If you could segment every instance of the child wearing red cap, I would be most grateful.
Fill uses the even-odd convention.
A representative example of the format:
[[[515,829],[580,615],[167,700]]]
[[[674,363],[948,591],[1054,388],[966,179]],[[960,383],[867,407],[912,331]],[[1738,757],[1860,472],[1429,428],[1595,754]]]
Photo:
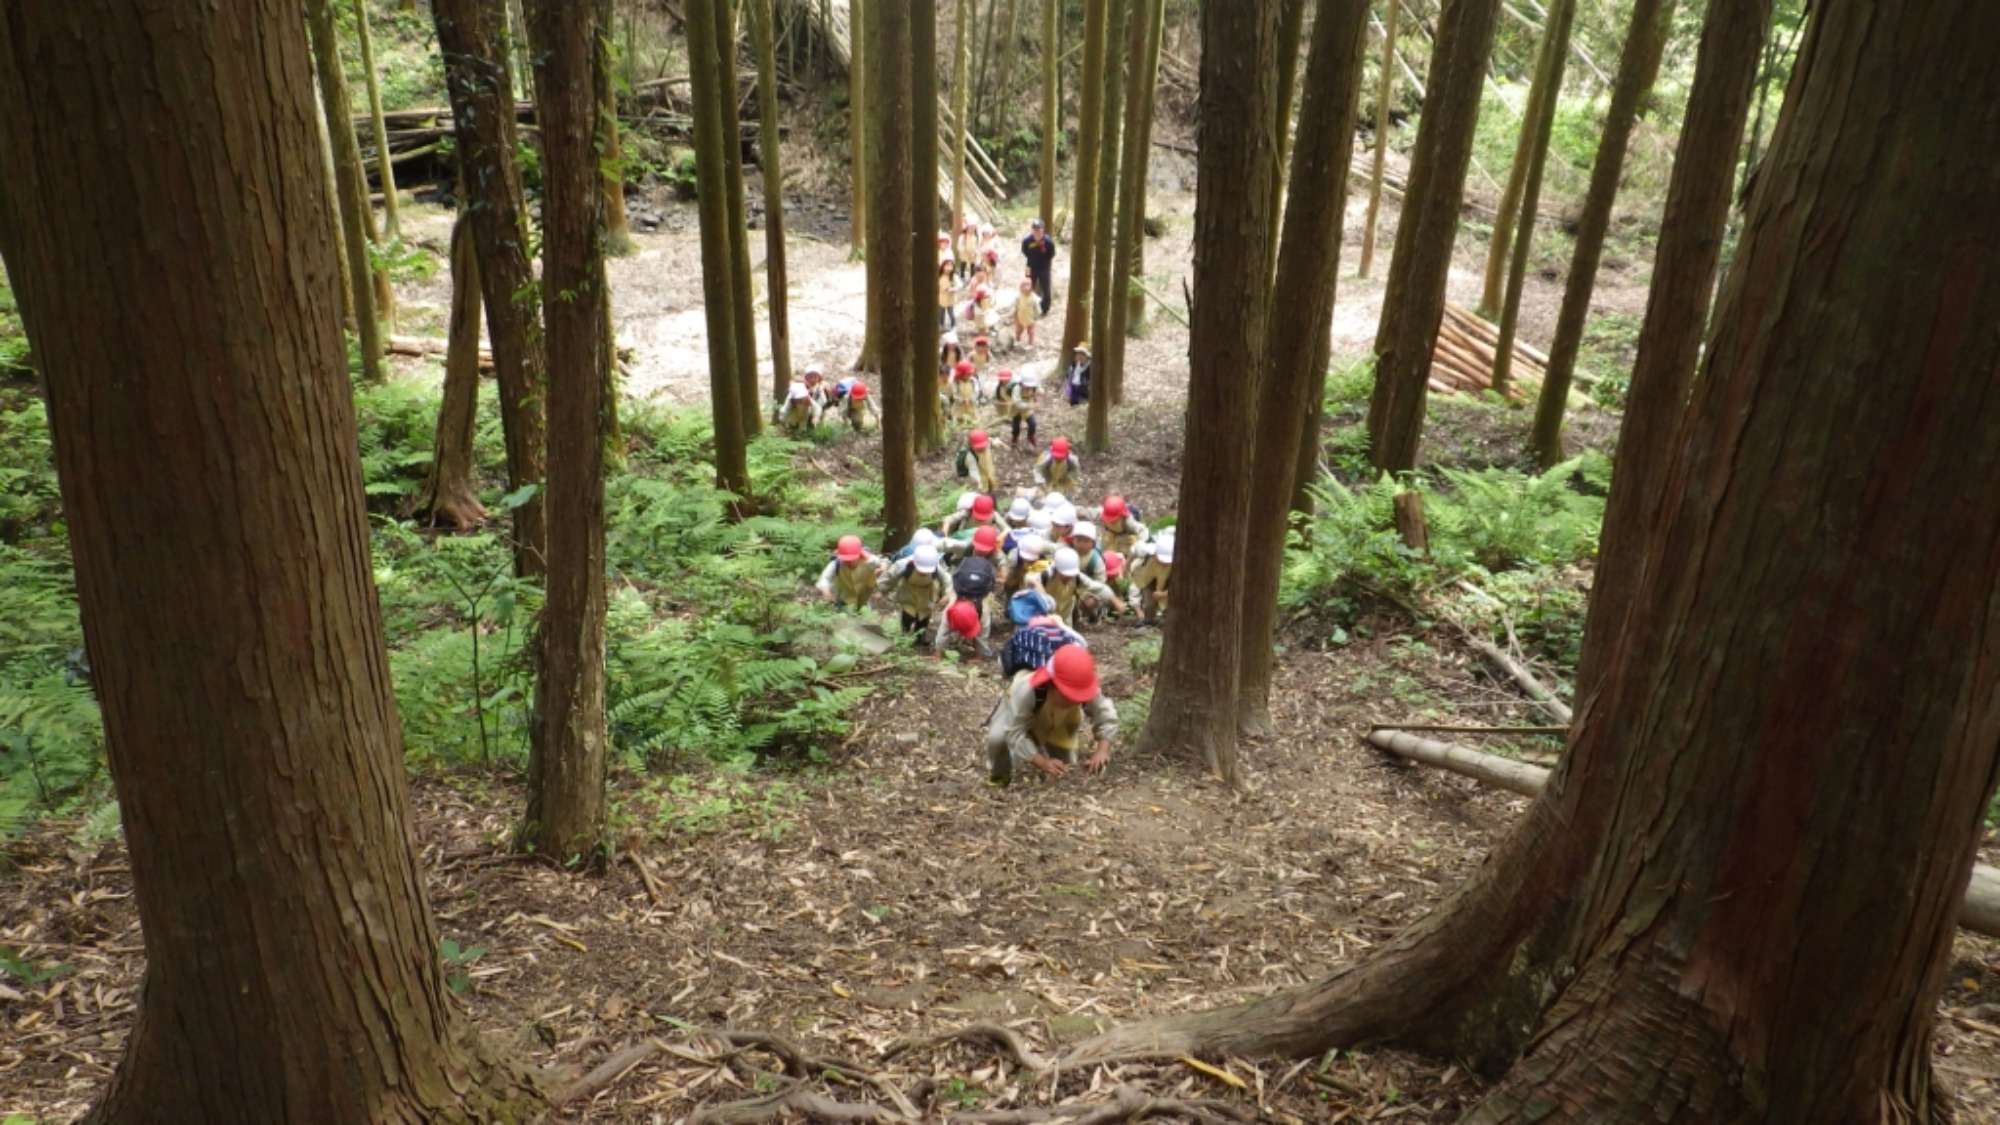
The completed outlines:
[[[866,610],[876,588],[879,560],[866,550],[860,537],[849,535],[838,540],[834,557],[822,571],[815,585],[823,600],[833,602],[840,607],[858,612]]]
[[[980,401],[986,401],[985,389],[987,372],[994,369],[994,358],[991,348],[991,341],[988,335],[982,334],[974,337],[970,353],[965,357],[975,368],[975,383],[980,393]]]
[[[870,419],[880,419],[880,410],[870,396],[868,386],[860,380],[844,381],[846,389],[843,394],[837,385],[836,392],[844,402],[844,414],[851,428],[860,433],[871,424]]]
[[[971,424],[976,418],[976,381],[977,369],[971,360],[961,360],[952,367],[951,390],[950,397],[954,421],[964,424]]]
[[[1149,530],[1125,499],[1118,495],[1108,495],[1100,508],[1081,510],[1081,515],[1096,524],[1101,532],[1100,540],[1105,549],[1129,556],[1151,537]]]
[[[941,660],[944,649],[956,648],[965,656],[975,652],[981,658],[991,658],[993,654],[987,643],[989,618],[986,602],[997,585],[997,571],[988,559],[975,555],[963,560],[952,572],[951,585],[953,600],[942,616],[933,641],[933,650]]]
[[[971,455],[971,465],[979,491],[985,494],[989,510],[987,521],[991,522],[990,510],[993,496],[999,489],[999,482],[992,456],[988,432],[982,429],[975,429],[968,434],[967,442]],[[1002,376],[1010,374],[1003,370]]]
[[[1079,463],[1072,454],[1070,442],[1065,437],[1052,440],[1049,450],[1037,462],[1033,470],[1038,495],[1053,492],[1076,492],[1081,490],[1082,480]]]
[[[1116,707],[1102,692],[1094,661],[1086,646],[1073,642],[1059,646],[1044,667],[1015,673],[989,723],[986,738],[989,781],[1004,786],[1030,765],[1049,777],[1064,777],[1074,765],[1087,722],[1096,748],[1082,764],[1091,773],[1101,772],[1111,759],[1111,745],[1119,733]]]

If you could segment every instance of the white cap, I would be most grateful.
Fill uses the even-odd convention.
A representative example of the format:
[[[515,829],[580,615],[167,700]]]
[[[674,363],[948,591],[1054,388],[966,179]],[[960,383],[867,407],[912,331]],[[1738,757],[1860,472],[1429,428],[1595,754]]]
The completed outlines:
[[[959,512],[968,512],[972,508],[976,498],[976,494],[970,491],[961,493],[957,501],[956,507]]]
[[[803,373],[806,375],[824,375],[823,367],[817,363],[811,363],[806,366]]]
[[[1067,577],[1074,577],[1080,573],[1080,559],[1078,553],[1070,547],[1062,547],[1055,552],[1053,565],[1056,572],[1060,575]]]
[[[960,343],[959,336],[955,330],[948,330],[943,333],[941,343],[955,346]]]
[[[1055,525],[1064,526],[1075,526],[1079,521],[1079,516],[1077,508],[1068,502],[1052,507],[1051,512],[1052,521]]]
[[[1016,548],[1017,552],[1022,559],[1032,561],[1040,559],[1045,546],[1045,540],[1038,534],[1029,534],[1022,537],[1017,541]]]
[[[1040,501],[1040,506],[1052,512],[1060,509],[1070,502],[1061,492],[1050,492]]]
[[[1172,565],[1174,556],[1174,540],[1171,534],[1155,540],[1155,557],[1161,564]]]
[[[916,571],[926,574],[931,574],[937,570],[939,562],[939,553],[936,547],[930,544],[924,544],[916,548],[912,556],[912,565]]]
[[[804,382],[795,382],[790,383],[787,395],[788,401],[794,401],[808,398],[810,393]]]
[[[1049,513],[1045,511],[1035,511],[1029,516],[1028,525],[1031,530],[1045,536],[1052,529],[1053,521]]]
[[[1011,503],[1006,513],[1009,520],[1015,522],[1024,522],[1028,520],[1033,510],[1031,503],[1026,497],[1016,497]]]
[[[1017,381],[1019,385],[1028,389],[1038,389],[1039,385],[1039,376],[1033,372],[1027,372],[1020,375]]]
[[[1071,538],[1085,538],[1095,541],[1098,536],[1097,528],[1091,522],[1078,522],[1074,527],[1071,534]]]
[[[928,528],[917,529],[913,535],[911,541],[914,547],[919,549],[935,545],[938,541],[938,536]]]

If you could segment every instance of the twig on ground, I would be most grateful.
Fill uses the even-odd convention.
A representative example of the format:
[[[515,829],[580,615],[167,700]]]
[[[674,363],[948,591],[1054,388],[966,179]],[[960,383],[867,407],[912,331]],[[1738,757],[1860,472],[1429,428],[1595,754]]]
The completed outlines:
[[[556,1094],[551,1103],[558,1106],[590,1097],[609,1087],[652,1055],[666,1048],[657,1038],[648,1038],[615,1052],[576,1082]]]
[[[633,851],[626,851],[623,856],[640,874],[650,901],[656,906],[666,905],[664,891],[643,856]]]
[[[1178,1116],[1205,1122],[1240,1122],[1254,1119],[1255,1114],[1243,1106],[1211,1099],[1158,1098],[1137,1087],[1120,1087],[1111,1101],[1090,1105],[1074,1104],[1050,1107],[1028,1107],[1012,1110],[977,1111],[950,1115],[946,1121],[952,1125],[1034,1125],[1060,1121],[1068,1125],[1105,1125],[1153,1117]]]
[[[850,1103],[837,1101],[820,1093],[803,1083],[797,1083],[777,1093],[705,1108],[691,1117],[692,1125],[748,1125],[777,1119],[793,1110],[814,1121],[872,1123],[882,1125],[904,1125],[912,1119],[888,1108],[871,1103]]]
[[[885,1060],[910,1051],[927,1049],[953,1042],[983,1040],[1003,1046],[1016,1062],[1027,1070],[1039,1074],[1048,1071],[1053,1064],[1033,1050],[1019,1034],[997,1023],[979,1022],[939,1034],[918,1039],[903,1039],[891,1044],[882,1054]]]

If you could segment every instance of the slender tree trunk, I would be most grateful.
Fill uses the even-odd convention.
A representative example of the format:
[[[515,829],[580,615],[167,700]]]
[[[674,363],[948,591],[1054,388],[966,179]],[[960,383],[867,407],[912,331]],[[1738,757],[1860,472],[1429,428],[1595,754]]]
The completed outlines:
[[[1487,251],[1481,296],[1476,311],[1488,320],[1498,319],[1502,307],[1516,227],[1531,167],[1547,149],[1536,123],[1553,114],[1553,102],[1559,100],[1560,81],[1553,88],[1546,79],[1552,64],[1550,52],[1557,25],[1552,13],[1542,26],[1543,37],[1536,54],[1535,67],[1517,136],[1516,149],[1498,207]],[[1556,75],[1561,73],[1562,62],[1556,60]]]
[[[602,180],[606,251],[613,256],[625,257],[634,251],[624,193],[624,175],[614,63],[616,0],[598,0],[597,26],[599,59],[595,71],[597,113],[602,121],[600,165]]]
[[[1546,469],[1562,461],[1562,425],[1568,394],[1590,305],[1590,299],[1633,127],[1657,75],[1675,7],[1674,0],[1635,0],[1631,21],[1594,163],[1590,184],[1577,225],[1576,244],[1538,404],[1529,449]]]
[[[523,0],[504,0],[507,23],[506,41],[515,51],[510,75],[514,82],[512,97],[516,100],[532,99],[531,79],[533,64],[530,48],[528,23]]]
[[[1120,206],[1117,219],[1115,266],[1108,289],[1109,327],[1100,336],[1101,361],[1095,364],[1093,399],[1103,396],[1108,406],[1123,403],[1126,339],[1136,306],[1143,313],[1143,295],[1134,289],[1132,279],[1143,267],[1145,184],[1150,136],[1152,86],[1157,77],[1158,33],[1164,0],[1135,0],[1137,7],[1131,17],[1133,50],[1127,62],[1133,74],[1120,160]],[[1130,293],[1136,299],[1118,299]]]
[[[1381,471],[1406,472],[1414,468],[1420,445],[1432,354],[1443,307],[1465,178],[1469,165],[1482,85],[1496,21],[1499,0],[1445,0],[1435,36],[1424,111],[1421,119],[1385,289],[1382,317],[1375,346],[1377,358],[1375,383],[1367,418],[1372,464]]]
[[[1194,285],[1190,332],[1191,373],[1179,522],[1196,529],[1178,551],[1159,674],[1141,746],[1202,760],[1229,785],[1241,784],[1237,756],[1237,701],[1243,595],[1242,555],[1247,543],[1256,406],[1264,375],[1264,345],[1270,296],[1270,228],[1265,214],[1276,167],[1276,142],[1269,125],[1275,116],[1279,0],[1239,0],[1202,7],[1201,98],[1205,108],[1199,123]]]
[[[1292,487],[1291,512],[1297,516],[1310,517],[1316,508],[1311,489],[1320,479],[1325,385],[1327,372],[1331,362],[1331,333],[1324,339],[1317,340],[1310,366],[1310,379],[1302,421],[1298,459]],[[1300,525],[1309,532],[1306,521],[1300,520]]]
[[[1079,140],[1075,154],[1076,184],[1073,202],[1076,217],[1070,241],[1071,269],[1059,355],[1065,362],[1090,328],[1096,239],[1097,177],[1103,153],[1101,134],[1102,121],[1103,69],[1110,50],[1107,32],[1108,3],[1087,4],[1080,85]]]
[[[742,401],[738,362],[748,362],[754,371],[754,357],[745,360],[738,352],[733,305],[738,291],[731,277],[734,260],[730,245],[732,229],[723,185],[727,177],[723,116],[734,109],[734,89],[724,87],[716,6],[709,0],[692,0],[685,9],[697,174],[704,303],[708,344],[717,487],[738,497],[738,511],[747,510],[751,499],[746,456],[746,430],[742,416],[758,409],[758,400]]]
[[[1611,488],[1600,536],[1600,562],[1591,587],[1585,637],[1620,637],[1635,595],[1646,538],[1663,495],[1677,430],[1701,349],[1730,207],[1735,153],[1739,151],[1757,77],[1761,44],[1768,32],[1774,0],[1711,0],[1707,10],[1658,241],[1653,276],[1615,455]],[[1613,645],[1586,646],[1575,677],[1579,700],[1588,696]]]
[[[968,136],[970,127],[968,117],[968,97],[971,74],[969,65],[971,8],[971,0],[957,0],[954,15],[954,39],[952,78],[953,109],[956,126],[953,136],[953,168],[950,205],[951,223],[950,232],[954,249],[958,246],[964,221],[964,186]]]
[[[531,240],[515,153],[512,82],[500,11],[484,0],[431,0],[453,113],[455,138],[467,189],[461,205],[471,216],[486,322],[494,356],[510,492],[532,486],[537,492],[513,510],[515,570],[519,577],[536,577],[544,572],[545,521],[542,496],[546,447],[544,414],[545,378],[539,316],[539,289],[527,250]]]
[[[929,363],[922,361],[937,333],[936,297],[938,280],[935,238],[939,206],[938,178],[940,133],[939,121],[937,0],[911,0],[912,26],[912,107],[909,123],[911,137],[912,207],[910,272],[914,383],[912,398],[915,451],[920,454],[944,447],[945,425]]]
[[[1061,128],[1058,76],[1060,60],[1060,0],[1043,0],[1041,85],[1042,131],[1040,157],[1039,212],[1052,233],[1057,230],[1057,196],[1058,152]]]
[[[0,163],[7,167],[8,261],[31,323],[47,396],[81,614],[145,941],[145,977],[123,1056],[88,1120],[97,1122],[531,1120],[544,1108],[529,1073],[480,1043],[448,993],[418,859],[380,611],[370,577],[367,521],[334,281],[333,217],[322,199],[310,65],[295,6],[221,5],[199,18],[100,0],[20,0],[0,14]],[[145,143],[106,143],[104,107],[117,106],[118,128]]]
[[[1100,354],[1115,357],[1115,350],[1108,340],[1113,306],[1121,304],[1111,289],[1118,249],[1117,228],[1119,169],[1125,60],[1134,53],[1127,42],[1131,28],[1141,22],[1130,19],[1134,0],[1104,0],[1108,6],[1099,143],[1102,150],[1097,177],[1097,224],[1092,291],[1100,295],[1092,311],[1089,334]],[[1087,407],[1085,449],[1099,453],[1110,449],[1109,409],[1112,397],[1093,372],[1093,389]]]
[[[788,281],[786,259],[784,192],[776,84],[775,25],[774,0],[746,0],[754,52],[757,58],[760,137],[759,152],[764,197],[769,329],[773,370],[772,397],[781,401],[787,392],[794,369],[791,356],[788,317]]]
[[[1277,101],[1275,123],[1277,143],[1277,165],[1281,172],[1273,181],[1273,197],[1270,210],[1271,240],[1275,271],[1281,220],[1283,216],[1286,185],[1282,172],[1288,165],[1292,140],[1292,116],[1299,59],[1304,38],[1306,0],[1281,0],[1283,5],[1280,16]]]
[[[973,120],[987,120],[984,115],[988,102],[988,75],[997,44],[999,0],[988,0],[983,46],[979,57],[974,84],[971,112]]]
[[[1938,1121],[1949,1114],[1931,1085],[1930,1035],[1965,877],[2000,766],[2000,667],[1984,651],[2000,620],[1991,577],[2000,566],[2000,335],[2000,281],[1981,256],[2000,236],[1989,155],[2000,146],[2000,77],[1984,47],[2000,35],[2000,10],[1862,2],[1816,12],[1729,281],[1662,506],[1641,550],[1644,571],[1625,632],[1585,638],[1608,661],[1597,689],[1582,701],[1568,754],[1522,824],[1439,910],[1338,977],[1238,1009],[1122,1029],[1074,1051],[1065,1064],[1142,1053],[1310,1054],[1355,1041],[1424,1042],[1475,1064],[1513,1065],[1464,1120],[1633,1122]],[[1470,1030],[1501,1035],[1466,1051]]]
[[[1243,556],[1243,597],[1238,712],[1241,731],[1262,737],[1272,732],[1269,704],[1278,593],[1287,533],[1287,520],[1300,451],[1299,418],[1313,415],[1311,396],[1324,377],[1315,378],[1314,362],[1331,332],[1353,143],[1352,135],[1364,60],[1370,0],[1322,0],[1317,9],[1298,120],[1299,134],[1289,177],[1302,188],[1290,192],[1272,300],[1263,387],[1258,401],[1247,546]]]
[[[377,179],[383,191],[385,232],[391,241],[400,238],[399,206],[393,164],[390,157],[378,75],[373,59],[372,40],[365,0],[354,0],[355,27],[376,154]]]
[[[382,312],[378,308],[370,255],[372,217],[358,147],[355,142],[343,66],[340,60],[330,0],[306,0],[306,14],[328,136],[333,148],[333,165],[338,195],[337,219],[349,268],[350,289],[363,377],[370,383],[386,382],[381,329]]]
[[[997,70],[999,76],[996,94],[997,112],[992,121],[992,134],[1004,143],[1011,120],[1012,101],[1017,87],[1009,78],[1014,72],[1012,64],[1019,40],[1019,10],[1023,0],[1008,0],[1004,36],[999,46]]]
[[[434,524],[469,530],[487,517],[473,482],[473,445],[476,432],[481,324],[479,282],[469,209],[461,208],[453,224],[450,247],[452,299],[440,410],[426,482],[411,509]],[[462,176],[459,194],[464,195]]]
[[[343,326],[345,330],[358,336],[359,326],[356,315],[352,276],[346,250],[346,226],[340,189],[335,169],[336,162],[330,133],[327,126],[328,117],[323,96],[315,80],[316,122],[324,165],[323,174],[327,199],[339,229],[334,242],[337,262]]]
[[[866,66],[869,61],[866,50],[864,28],[868,5],[881,0],[848,0],[850,65],[849,69],[850,215],[850,261],[865,258],[867,214],[869,191],[866,181],[866,170],[870,162],[867,145]],[[864,342],[863,359],[873,354],[872,346]],[[871,338],[875,319],[872,311],[867,319]]]
[[[1371,277],[1385,171],[1397,54],[1397,40],[1400,0],[1387,0],[1388,6],[1384,29],[1383,50],[1376,103],[1375,130],[1375,149],[1372,161],[1369,199],[1360,253],[1359,276],[1364,279]]]
[[[736,0],[709,0],[716,5],[717,46],[723,95],[722,130],[726,172],[726,191],[731,261],[730,280],[735,293],[730,308],[734,333],[741,429],[747,439],[762,429],[763,413],[759,407],[761,382],[757,364],[754,289],[754,279],[749,248],[737,64],[737,32],[733,13]]]
[[[1496,391],[1505,392],[1510,384],[1512,360],[1518,332],[1520,308],[1539,206],[1539,198],[1550,147],[1555,113],[1559,102],[1577,0],[1552,0],[1546,25],[1548,30],[1543,61],[1544,73],[1537,76],[1537,85],[1547,85],[1548,94],[1538,107],[1539,116],[1528,124],[1535,132],[1535,143],[1523,192],[1505,299],[1498,324],[1498,342],[1490,382]]]
[[[912,394],[929,393],[929,386],[914,386],[917,350],[910,331],[915,323],[910,303],[912,207],[910,170],[912,73],[910,5],[887,3],[869,9],[870,55],[880,61],[869,70],[870,138],[874,164],[870,167],[873,222],[869,238],[868,286],[879,293],[883,464],[885,549],[901,546],[917,528]]]

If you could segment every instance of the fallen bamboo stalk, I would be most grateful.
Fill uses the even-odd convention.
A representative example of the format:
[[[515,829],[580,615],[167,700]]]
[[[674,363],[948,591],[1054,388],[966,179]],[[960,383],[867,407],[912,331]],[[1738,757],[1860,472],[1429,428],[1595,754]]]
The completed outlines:
[[[1484,753],[1455,744],[1420,738],[1397,728],[1377,728],[1364,736],[1367,743],[1406,759],[1441,768],[1523,796],[1534,797],[1544,789],[1552,770]],[[2000,869],[1974,864],[1957,917],[1958,926],[1987,936],[2000,937]]]
[[[1570,728],[1566,726],[1549,725],[1545,726],[1490,726],[1419,724],[1375,724],[1370,727],[1370,733],[1386,730],[1412,732],[1432,732],[1507,735],[1547,735],[1566,734]]]
[[[384,354],[411,357],[447,356],[449,352],[449,341],[439,338],[392,335],[386,339],[383,350]],[[489,370],[493,367],[494,361],[490,348],[482,346],[479,351],[478,361],[481,368]]]
[[[1563,703],[1524,666],[1493,644],[1481,638],[1467,636],[1474,649],[1508,674],[1529,696],[1558,722],[1567,725],[1573,721],[1573,711]]]

